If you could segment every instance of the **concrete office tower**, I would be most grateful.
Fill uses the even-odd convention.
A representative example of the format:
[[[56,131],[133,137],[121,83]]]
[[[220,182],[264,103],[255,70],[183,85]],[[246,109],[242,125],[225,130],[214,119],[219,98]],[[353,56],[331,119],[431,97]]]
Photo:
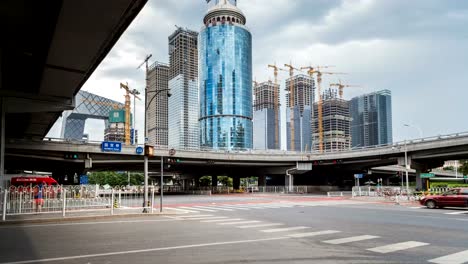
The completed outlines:
[[[169,81],[169,88],[172,95],[169,99],[169,146],[178,149],[199,149],[199,130],[198,126],[199,112],[198,68],[198,33],[187,29],[179,28],[169,37],[169,56],[170,60]]]
[[[349,102],[338,98],[336,89],[330,89],[326,90],[322,96],[323,104],[323,146],[324,152],[329,152],[347,150],[351,148],[351,137],[350,130],[351,122]],[[319,152],[319,136],[318,127],[318,120],[317,117],[314,121],[314,132],[313,134],[314,150]],[[316,102],[314,105],[314,116],[318,116],[318,106]]]
[[[288,92],[286,95],[287,108],[286,109],[286,120],[287,142],[287,150],[294,151],[310,151],[312,148],[312,122],[313,118],[312,107],[315,95],[315,83],[314,79],[306,75],[300,74],[286,80],[286,84],[285,88]],[[294,93],[291,93],[291,88]]]
[[[280,101],[279,97],[280,91],[279,85],[276,85],[270,81],[258,84],[254,88],[254,102],[253,125],[253,145],[254,149],[280,149],[281,140],[280,133],[280,110],[279,112]]]
[[[355,147],[363,147],[379,145],[392,143],[392,112],[391,91],[387,90],[380,91],[355,97],[351,99],[350,108],[351,116],[353,119],[351,124],[352,146]]]
[[[234,4],[225,0],[222,0],[210,8],[204,18],[204,25],[200,33],[200,45],[199,49],[200,67],[200,136],[201,146],[206,148],[230,150],[235,149],[251,149],[253,145],[252,135],[253,131],[252,126],[253,111],[252,102],[252,39],[250,31],[245,27],[246,19],[241,10]]]
[[[162,90],[168,89],[169,71],[169,65],[161,62],[156,62],[149,67],[147,79],[148,92],[146,106],[148,110],[146,112],[146,124],[148,132],[147,136],[149,145],[162,146],[168,146],[168,91],[158,92]]]

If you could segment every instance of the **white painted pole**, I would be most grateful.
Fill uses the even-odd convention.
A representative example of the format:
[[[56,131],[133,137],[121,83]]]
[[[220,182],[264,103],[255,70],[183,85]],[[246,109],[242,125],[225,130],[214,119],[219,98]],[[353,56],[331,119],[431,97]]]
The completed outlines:
[[[6,216],[7,204],[7,200],[8,192],[5,188],[4,193],[3,201],[2,216],[2,221],[6,221]]]
[[[110,214],[113,215],[114,213],[114,189],[112,189],[111,194],[110,205],[111,211],[110,209]]]
[[[62,206],[62,216],[65,217],[66,213],[66,190],[62,188],[63,203]]]

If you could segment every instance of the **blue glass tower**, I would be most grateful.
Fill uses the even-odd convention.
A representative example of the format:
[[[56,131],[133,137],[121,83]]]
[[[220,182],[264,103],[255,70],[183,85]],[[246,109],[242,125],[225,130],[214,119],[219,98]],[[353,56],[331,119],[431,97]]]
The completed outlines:
[[[252,149],[253,126],[252,121],[253,116],[252,95],[252,39],[251,34],[245,26],[246,18],[236,5],[226,0],[222,0],[210,8],[204,18],[204,25],[199,36],[200,117],[199,121],[200,131],[200,147],[215,149],[234,150]]]

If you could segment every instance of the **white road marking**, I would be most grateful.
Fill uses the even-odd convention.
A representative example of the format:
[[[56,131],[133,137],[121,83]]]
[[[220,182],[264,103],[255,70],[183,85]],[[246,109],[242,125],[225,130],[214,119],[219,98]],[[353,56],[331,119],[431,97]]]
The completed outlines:
[[[452,215],[457,215],[464,214],[468,214],[468,211],[459,211],[455,212],[445,213],[443,214]]]
[[[219,242],[200,244],[195,244],[178,246],[158,248],[143,249],[139,250],[121,251],[102,253],[83,255],[70,256],[66,257],[49,258],[30,260],[10,262],[4,262],[0,264],[23,264],[38,263],[58,261],[62,261],[80,259],[93,258],[113,256],[123,255],[144,253],[162,251],[168,251],[172,250],[193,248],[208,247],[223,245],[241,244],[254,243],[266,241],[282,240],[289,239],[288,237],[274,237],[272,238],[267,238],[251,240],[243,240],[223,242]]]
[[[423,206],[418,206],[416,207],[410,207],[408,208],[415,209],[422,209],[427,207]]]
[[[199,211],[195,211],[186,209],[182,209],[174,207],[170,207],[169,209],[169,207],[166,209],[177,210],[175,211],[180,211],[188,213],[199,213]]]
[[[236,206],[232,206],[224,205],[221,207],[234,210],[250,210],[249,208],[245,208]]]
[[[234,221],[245,220],[241,218],[232,218],[230,219],[222,219],[210,220],[206,220],[200,221],[203,223],[214,223],[221,222]]]
[[[211,209],[215,210],[230,211],[234,211],[231,209],[227,209],[215,206],[195,206],[196,208]]]
[[[241,229],[250,228],[267,227],[276,226],[285,225],[281,223],[269,223],[267,224],[258,224],[252,225],[238,226],[238,228],[243,228]]]
[[[226,219],[229,217],[202,217],[198,218],[189,218],[184,220],[209,220],[222,219]]]
[[[262,221],[257,221],[253,220],[251,221],[244,221],[230,222],[218,223],[218,225],[231,225],[244,224],[248,224],[259,223]]]
[[[261,230],[261,232],[269,233],[278,232],[294,231],[296,230],[307,229],[311,227],[299,226],[298,227],[282,228],[271,229]]]
[[[243,204],[241,205],[237,205],[235,206],[251,209],[267,209],[259,206],[260,205],[252,204]]]
[[[331,234],[333,234],[341,232],[342,231],[330,230],[326,230],[324,231],[308,232],[304,233],[292,234],[288,235],[289,237],[298,238],[308,237],[324,235]]]
[[[214,210],[199,208],[198,206],[193,206],[195,207],[179,207],[182,208],[187,208],[195,210],[203,211],[208,212],[216,212],[218,211]]]
[[[178,217],[183,218],[194,218],[205,217],[209,217],[214,215],[206,214],[202,214],[200,215],[190,215],[184,216],[186,215],[182,216],[178,216]]]
[[[468,250],[466,250],[454,254],[448,255],[433,259],[429,260],[428,261],[428,262],[440,264],[459,264],[468,263]]]
[[[356,236],[344,238],[338,239],[322,241],[325,243],[329,244],[333,244],[337,245],[338,244],[342,244],[354,242],[366,240],[372,239],[379,238],[379,236],[365,235],[361,235],[363,236]]]
[[[373,252],[381,253],[386,254],[384,253],[389,253],[397,251],[405,250],[418,247],[429,245],[429,243],[426,243],[414,241],[409,241],[405,242],[397,243],[378,247],[377,247],[366,249]]]

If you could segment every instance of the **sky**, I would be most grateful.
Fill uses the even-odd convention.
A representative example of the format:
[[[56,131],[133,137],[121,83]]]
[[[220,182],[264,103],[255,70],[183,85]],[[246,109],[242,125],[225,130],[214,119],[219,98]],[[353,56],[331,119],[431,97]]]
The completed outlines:
[[[428,137],[468,131],[467,104],[468,92],[468,1],[451,0],[238,0],[238,6],[246,15],[248,27],[253,35],[253,76],[259,83],[273,78],[273,71],[266,66],[275,62],[279,66],[289,62],[297,67],[313,65],[334,65],[333,71],[347,73],[340,76],[330,75],[324,77],[323,88],[340,79],[343,83],[363,86],[345,90],[345,99],[388,88],[392,93],[393,123],[393,138],[394,142],[423,137]],[[124,102],[124,91],[118,87],[120,82],[128,82],[129,86],[144,92],[145,74],[144,69],[136,70],[147,54],[152,54],[151,62],[168,62],[168,36],[176,30],[176,25],[198,31],[202,28],[202,20],[207,8],[205,0],[150,0],[86,83],[82,89],[105,97]],[[90,140],[103,140],[104,121],[87,120],[85,132],[90,134]],[[137,130],[143,132],[144,102],[139,101],[136,107]],[[53,137],[60,137],[60,119],[48,134]],[[283,86],[288,72],[281,72],[279,79]],[[282,106],[286,103],[282,92]]]

